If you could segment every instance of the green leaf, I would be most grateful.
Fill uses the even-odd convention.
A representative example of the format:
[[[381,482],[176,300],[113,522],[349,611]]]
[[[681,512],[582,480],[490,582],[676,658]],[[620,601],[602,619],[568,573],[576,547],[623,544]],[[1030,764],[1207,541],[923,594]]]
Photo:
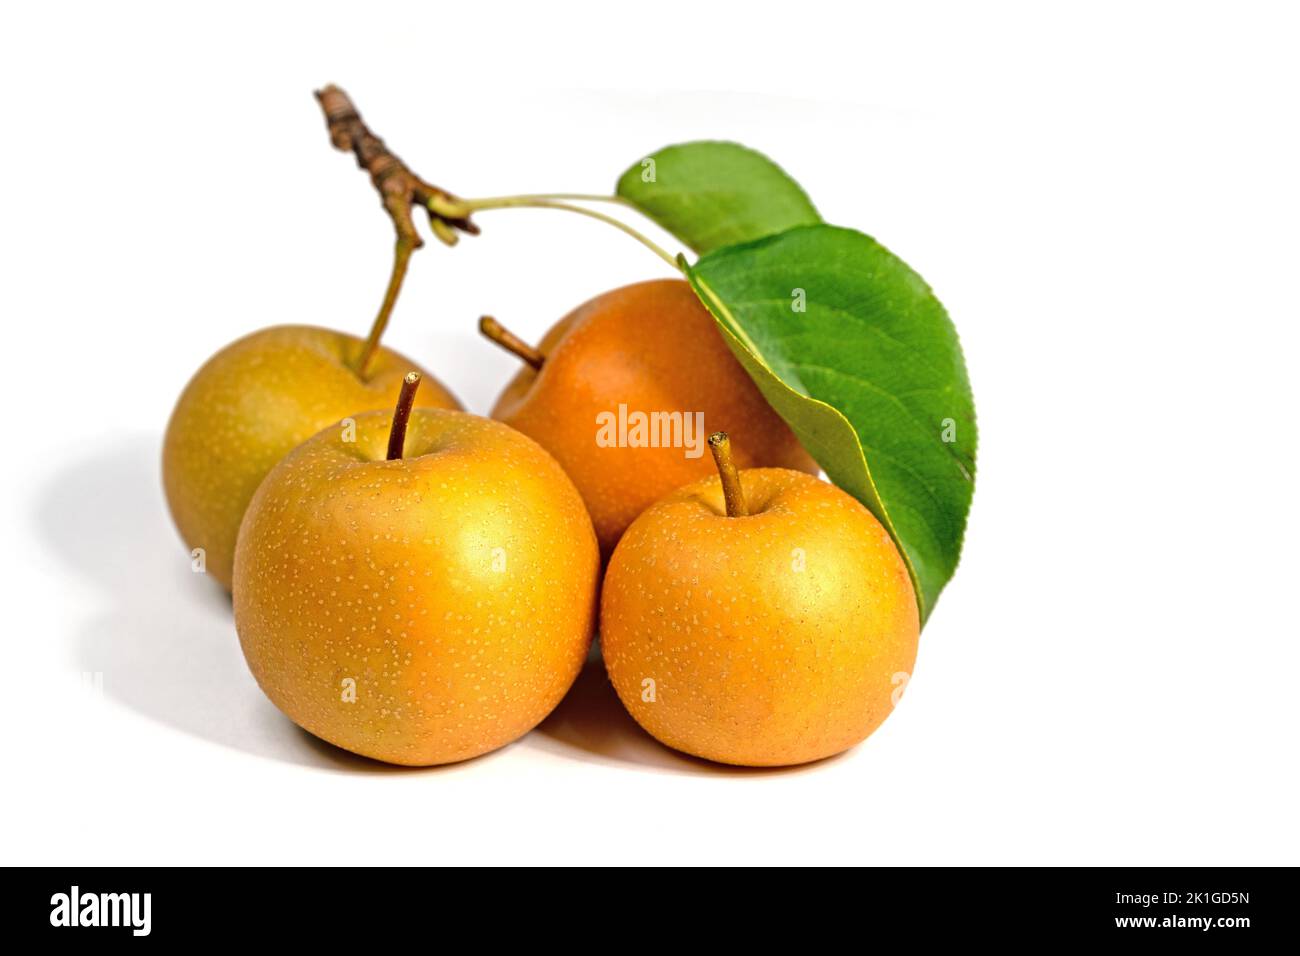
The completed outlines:
[[[796,226],[821,222],[820,216],[801,187],[769,158],[744,146],[731,142],[699,141],[666,147],[632,166],[620,178],[615,192],[699,254],[725,246],[761,238]]]
[[[862,232],[816,224],[705,255],[693,266],[684,266],[697,293],[716,318],[730,346],[774,408],[782,415],[833,481],[868,507],[890,531],[910,570],[924,622],[957,565],[972,495],[977,437],[973,399],[958,338],[949,317],[927,284],[902,261]]]

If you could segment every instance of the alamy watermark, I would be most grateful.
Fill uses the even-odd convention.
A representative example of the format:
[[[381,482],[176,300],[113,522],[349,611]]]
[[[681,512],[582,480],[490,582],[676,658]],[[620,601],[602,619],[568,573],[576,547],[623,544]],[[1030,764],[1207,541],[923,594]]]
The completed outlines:
[[[596,415],[596,443],[598,447],[639,448],[682,448],[686,458],[695,459],[703,455],[708,432],[704,429],[704,412],[662,411],[629,411],[627,404],[619,404],[616,411],[602,411]]]
[[[149,936],[151,929],[151,893],[82,893],[79,886],[73,885],[68,893],[56,893],[51,898],[50,924],[55,927],[130,927],[134,936]]]

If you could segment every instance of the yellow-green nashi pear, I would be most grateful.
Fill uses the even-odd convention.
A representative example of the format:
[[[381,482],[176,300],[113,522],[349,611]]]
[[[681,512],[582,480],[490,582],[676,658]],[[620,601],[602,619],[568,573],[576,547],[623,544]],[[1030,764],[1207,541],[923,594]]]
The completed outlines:
[[[404,375],[416,365],[391,349],[377,347],[367,364],[364,377],[354,369],[363,345],[362,339],[316,326],[286,325],[267,328],[240,339],[215,354],[199,369],[182,392],[167,427],[163,451],[163,481],[171,514],[187,547],[202,550],[207,573],[230,590],[237,529],[252,495],[271,468],[297,445],[326,426],[363,411],[393,408]],[[459,409],[456,398],[427,373],[416,401],[423,406]]]

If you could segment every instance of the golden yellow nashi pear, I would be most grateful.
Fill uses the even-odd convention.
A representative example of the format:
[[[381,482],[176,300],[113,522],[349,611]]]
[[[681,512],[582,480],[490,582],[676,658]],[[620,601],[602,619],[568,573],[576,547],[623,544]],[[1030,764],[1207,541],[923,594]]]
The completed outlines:
[[[800,764],[836,754],[862,741],[891,713],[895,693],[913,669],[919,633],[918,607],[908,572],[892,540],[876,518],[852,496],[810,475],[783,469],[735,470],[723,435],[710,438],[722,474],[687,486],[648,508],[624,534],[609,563],[602,588],[601,645],[610,679],[630,714],[654,737],[675,749],[722,763],[753,766]]]
[[[252,498],[239,535],[234,570],[234,619],[249,668],[272,702],[304,729],[349,751],[395,764],[428,765],[464,760],[500,747],[522,736],[550,713],[574,682],[588,651],[594,627],[599,559],[594,531],[579,494],[556,461],[535,442],[501,423],[454,410],[414,409],[405,390],[397,411],[358,414],[352,443],[334,426],[312,437],[275,466]]]
[[[286,325],[268,328],[239,339],[212,356],[191,379],[180,396],[166,430],[163,452],[163,480],[170,511],[187,548],[202,549],[207,573],[230,590],[237,529],[253,493],[271,468],[298,444],[325,427],[359,412],[393,407],[405,372],[418,366],[389,348],[377,347],[369,359],[364,377],[354,369],[364,343],[357,337],[319,327]],[[443,408],[461,408],[455,397],[428,375],[417,399],[420,405]]]

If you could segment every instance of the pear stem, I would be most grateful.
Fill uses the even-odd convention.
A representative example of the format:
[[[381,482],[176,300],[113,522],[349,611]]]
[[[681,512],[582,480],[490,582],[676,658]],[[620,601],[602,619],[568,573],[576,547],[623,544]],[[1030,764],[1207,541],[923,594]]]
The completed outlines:
[[[364,380],[401,288],[411,254],[424,244],[414,224],[413,209],[424,208],[434,235],[447,246],[454,245],[460,232],[477,236],[480,231],[467,212],[446,216],[436,213],[430,204],[459,202],[454,195],[420,178],[366,125],[352,100],[342,89],[331,84],[315,93],[325,118],[331,143],[337,150],[353,153],[359,167],[367,172],[395,229],[397,240],[393,266],[384,300],[356,365],[356,373]]]
[[[516,195],[447,200],[442,197],[436,197],[431,207],[440,214],[450,213],[461,216],[467,215],[477,208],[501,208],[530,205],[540,202],[572,201],[609,203],[634,208],[622,197],[615,195],[576,193],[540,193]]]
[[[720,476],[724,495],[727,517],[745,517],[750,513],[746,502],[740,480],[739,472],[733,460],[728,434],[724,432],[716,432],[709,437],[708,443]]]
[[[407,428],[413,405],[415,396],[421,377],[418,372],[411,371],[404,377],[391,426],[386,460],[402,460]]]
[[[485,315],[479,319],[479,331],[488,339],[519,358],[535,370],[540,370],[545,362],[545,355],[519,338],[503,326],[494,317]]]
[[[439,196],[432,197],[429,204],[433,213],[444,217],[461,216],[466,218],[474,212],[497,209],[520,208],[552,209],[565,211],[593,218],[616,228],[635,239],[662,259],[674,270],[681,270],[681,264],[659,245],[629,225],[616,218],[597,211],[547,196],[522,195],[481,199],[449,199]],[[622,205],[630,205],[619,197],[601,197],[567,194],[585,201],[607,201]]]
[[[389,282],[379,311],[373,322],[367,339],[357,361],[356,370],[357,375],[364,380],[366,376],[368,367],[379,347],[380,339],[385,331],[405,278],[411,255],[415,247],[409,240],[399,237],[395,244],[394,260]]]

